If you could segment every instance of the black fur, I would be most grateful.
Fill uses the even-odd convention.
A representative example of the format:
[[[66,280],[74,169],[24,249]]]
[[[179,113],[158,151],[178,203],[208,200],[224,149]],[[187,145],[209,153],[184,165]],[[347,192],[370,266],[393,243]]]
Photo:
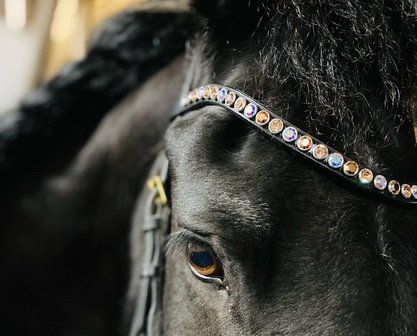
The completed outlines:
[[[184,78],[181,58],[150,79],[141,90],[108,115],[68,168],[68,163],[84,142],[70,145],[71,151],[63,150],[63,143],[73,138],[75,125],[92,121],[83,133],[86,139],[103,114],[146,77],[183,49],[185,39],[198,34],[193,43],[195,55],[202,54],[193,82],[198,85],[211,81],[232,85],[259,99],[285,118],[373,169],[406,180],[415,179],[416,153],[412,132],[411,91],[416,84],[415,55],[417,48],[417,16],[415,1],[272,0],[268,1],[195,1],[193,15],[172,14],[169,24],[152,21],[161,14],[131,14],[133,20],[108,27],[98,37],[86,61],[79,62],[81,77],[74,66],[39,91],[10,124],[1,121],[0,147],[3,158],[0,166],[9,178],[11,169],[28,169],[3,202],[0,252],[7,277],[0,277],[4,307],[0,315],[10,335],[26,333],[48,335],[115,334],[127,272],[124,258],[129,220],[136,225],[132,234],[140,232],[142,203],[133,208],[152,158],[162,146],[160,141],[168,123],[169,113],[178,100],[179,88]],[[415,209],[396,208],[356,194],[293,157],[221,109],[211,107],[179,118],[172,124],[166,137],[172,184],[173,230],[190,231],[188,235],[173,234],[171,243],[177,250],[167,256],[164,298],[164,328],[167,335],[211,335],[408,336],[417,335],[417,215]],[[191,235],[204,246],[212,246],[222,263],[229,292],[196,279],[190,272],[182,249]],[[138,234],[131,237],[133,250],[132,295],[134,300],[142,237]],[[152,45],[155,24],[166,41],[159,49],[142,48],[136,38],[146,41],[141,45]],[[39,170],[25,164],[31,159],[56,166]],[[125,25],[130,27],[131,38],[125,39]],[[85,115],[99,100],[93,116]],[[14,319],[21,308],[20,320]],[[51,171],[60,175],[51,179]]]

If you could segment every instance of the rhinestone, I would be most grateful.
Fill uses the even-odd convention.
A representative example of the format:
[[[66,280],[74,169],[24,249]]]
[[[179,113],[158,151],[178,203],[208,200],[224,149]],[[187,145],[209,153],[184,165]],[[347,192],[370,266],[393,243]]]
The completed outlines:
[[[197,97],[198,99],[202,99],[204,94],[204,87],[199,87],[197,93]]]
[[[210,99],[215,100],[217,97],[218,91],[219,91],[217,87],[218,86],[213,86],[212,88],[211,86],[210,95]]]
[[[235,102],[236,98],[236,94],[233,92],[229,92],[226,97],[225,100],[226,105],[231,106]]]
[[[359,173],[359,181],[364,184],[368,184],[372,182],[373,178],[373,173],[370,169],[366,168],[363,168]]]
[[[192,103],[193,101],[193,97],[192,92],[191,90],[188,94],[187,98],[188,102],[188,104]]]
[[[244,112],[244,113],[247,118],[251,118],[255,115],[257,111],[257,107],[254,104],[250,103],[245,107]]]
[[[186,106],[188,103],[188,97],[182,97],[181,100],[181,106]]]
[[[269,132],[273,133],[271,134],[276,134],[282,131],[284,125],[283,124],[282,120],[277,118],[275,118],[270,121],[268,126]]]
[[[320,144],[315,146],[314,145],[313,151],[312,153],[314,158],[318,160],[322,160],[326,158],[328,155],[328,148],[324,145]]]
[[[329,155],[328,160],[328,165],[333,168],[340,168],[343,164],[344,163],[344,159],[342,155],[338,153],[333,153]]]
[[[407,184],[403,184],[401,187],[401,194],[406,198],[410,198],[412,196],[411,187],[411,186]]]
[[[385,177],[381,175],[376,175],[374,179],[374,184],[375,188],[379,189],[380,190],[384,190],[387,186],[387,181]]]
[[[237,98],[234,105],[234,109],[238,111],[242,111],[245,108],[246,104],[246,100],[242,97],[238,97],[240,98]]]
[[[417,198],[417,185],[413,185],[411,188],[412,197],[413,196],[416,200]]]
[[[203,98],[205,99],[209,99],[211,90],[211,87],[209,86],[205,86],[204,89]]]
[[[358,173],[359,169],[359,167],[357,163],[353,161],[349,161],[344,164],[343,169],[344,174],[348,176],[354,176]]]
[[[217,95],[217,99],[219,102],[223,102],[225,99],[227,94],[227,90],[225,88],[221,88],[218,92]]]
[[[293,127],[289,127],[285,128],[282,134],[283,139],[287,142],[292,142],[296,140],[298,136],[298,131]]]
[[[195,88],[192,92],[192,100],[194,103],[197,99],[198,94],[198,90],[196,89]]]
[[[401,189],[399,182],[395,180],[391,180],[388,185],[388,189],[390,193],[394,195],[398,195],[400,193]]]
[[[311,149],[313,145],[313,140],[310,136],[306,135],[302,135],[297,141],[297,144],[296,144],[299,150],[300,149],[302,151],[307,151]]]
[[[270,116],[269,112],[265,111],[266,110],[261,110],[261,111],[257,113],[255,120],[258,125],[262,126],[266,125],[269,121],[270,120]]]

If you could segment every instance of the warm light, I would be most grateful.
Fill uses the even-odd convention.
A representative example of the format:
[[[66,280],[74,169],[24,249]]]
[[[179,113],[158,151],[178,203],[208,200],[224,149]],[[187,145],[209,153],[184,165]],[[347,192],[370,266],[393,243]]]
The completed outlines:
[[[417,145],[417,126],[414,126],[415,140]]]
[[[59,0],[56,7],[53,18],[50,34],[51,39],[55,42],[60,42],[66,40],[71,34],[76,27],[77,13],[79,9],[79,0]]]
[[[7,29],[14,32],[18,32],[22,31],[25,27],[27,23],[27,5],[26,0],[5,0],[5,21]]]

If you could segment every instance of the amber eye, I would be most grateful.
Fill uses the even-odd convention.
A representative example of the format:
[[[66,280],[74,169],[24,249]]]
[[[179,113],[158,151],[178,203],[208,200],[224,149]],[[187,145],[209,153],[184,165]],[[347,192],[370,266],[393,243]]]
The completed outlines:
[[[222,271],[221,265],[213,251],[207,247],[199,247],[190,245],[187,252],[188,262],[191,269],[196,276],[203,279],[207,280],[211,278],[220,278]]]

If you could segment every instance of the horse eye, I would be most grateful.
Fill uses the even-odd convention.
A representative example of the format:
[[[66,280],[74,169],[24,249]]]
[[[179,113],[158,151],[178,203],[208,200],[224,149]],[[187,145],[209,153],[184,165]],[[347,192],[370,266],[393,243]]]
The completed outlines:
[[[192,272],[200,279],[209,281],[212,280],[220,280],[222,276],[222,268],[220,262],[212,249],[208,247],[201,247],[190,245],[188,246],[187,255],[188,263]]]

